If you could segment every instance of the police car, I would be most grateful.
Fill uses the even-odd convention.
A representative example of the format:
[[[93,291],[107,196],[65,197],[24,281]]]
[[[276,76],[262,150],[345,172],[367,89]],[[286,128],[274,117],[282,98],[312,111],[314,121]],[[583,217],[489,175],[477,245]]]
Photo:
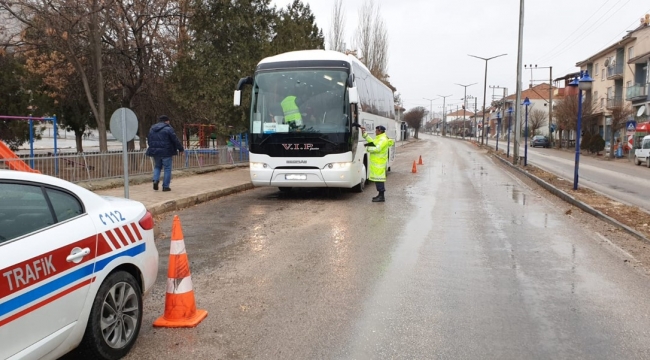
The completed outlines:
[[[143,313],[143,297],[151,288],[155,281],[158,269],[158,254],[154,241],[152,216],[141,203],[119,198],[103,197],[63,180],[43,175],[0,169],[0,359],[55,359],[75,349],[85,359],[119,359],[128,352],[138,337]]]

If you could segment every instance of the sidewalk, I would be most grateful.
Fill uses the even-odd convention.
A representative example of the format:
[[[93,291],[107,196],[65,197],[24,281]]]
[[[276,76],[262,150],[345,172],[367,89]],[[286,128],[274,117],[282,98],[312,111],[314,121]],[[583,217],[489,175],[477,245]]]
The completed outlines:
[[[238,192],[254,188],[250,180],[249,166],[220,170],[198,175],[178,177],[172,177],[171,192],[154,191],[150,182],[129,186],[129,198],[143,203],[154,216],[167,212],[177,210]],[[124,197],[124,186],[115,188],[95,191],[97,194],[118,197]]]

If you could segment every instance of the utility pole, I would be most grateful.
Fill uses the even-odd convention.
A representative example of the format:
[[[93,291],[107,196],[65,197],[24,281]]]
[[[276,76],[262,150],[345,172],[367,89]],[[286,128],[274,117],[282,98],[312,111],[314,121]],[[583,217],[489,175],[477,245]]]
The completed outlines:
[[[494,86],[490,86],[490,88],[494,90],[495,89],[502,89],[503,91],[503,95],[502,100],[503,98],[503,104],[502,119],[505,119],[506,103],[507,92],[508,92],[506,87]],[[497,137],[498,135],[498,129],[499,125],[497,122]],[[509,128],[508,131],[510,130]]]
[[[531,63],[530,65],[524,65],[524,67],[530,68],[531,72],[531,86],[533,81],[532,72],[533,69],[549,69],[549,90],[548,111],[549,109],[548,116],[548,127],[549,141],[553,147],[552,126],[552,114],[553,100],[552,102],[553,96],[553,83],[552,70],[552,66],[546,67],[538,67],[535,63],[534,68]]]
[[[507,55],[506,53],[488,58],[485,58],[473,55],[468,54],[468,56],[477,58],[485,61],[485,65],[484,86],[483,109],[483,118],[482,123],[483,128],[481,141],[481,145],[483,145],[484,141],[484,139],[487,144],[487,140],[485,137],[485,119],[486,101],[487,79],[488,61],[492,59]],[[522,7],[523,5],[523,0],[521,0],[522,2]]]
[[[433,119],[432,105],[432,101],[436,99],[432,99],[424,98],[422,99],[429,100],[430,102],[430,121],[434,120]]]
[[[464,138],[465,133],[466,113],[466,101],[467,95],[466,93],[467,87],[477,84],[477,83],[470,84],[466,85],[456,83],[456,85],[458,85],[464,87],[463,107],[463,130],[462,137]]]
[[[442,136],[446,136],[446,109],[445,104],[446,98],[451,96],[453,95],[445,95],[447,96],[438,95],[438,96],[443,98],[443,123],[442,132]]]
[[[514,148],[513,165],[517,165],[519,161],[519,126],[518,126],[521,102],[521,87],[522,69],[523,39],[524,17],[524,0],[520,0],[519,28],[518,31],[518,46],[517,65],[516,88],[515,120],[515,135]]]

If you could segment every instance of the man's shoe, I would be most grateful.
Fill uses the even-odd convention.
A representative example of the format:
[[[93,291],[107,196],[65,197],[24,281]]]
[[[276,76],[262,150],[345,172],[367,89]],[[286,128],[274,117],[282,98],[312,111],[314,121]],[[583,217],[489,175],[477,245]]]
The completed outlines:
[[[377,197],[372,199],[372,202],[385,202],[385,198],[383,196],[379,196]]]
[[[153,190],[157,191],[158,189],[159,191],[159,182],[153,182]]]
[[[171,191],[171,190],[172,189],[168,188],[163,187],[162,191],[164,192]]]

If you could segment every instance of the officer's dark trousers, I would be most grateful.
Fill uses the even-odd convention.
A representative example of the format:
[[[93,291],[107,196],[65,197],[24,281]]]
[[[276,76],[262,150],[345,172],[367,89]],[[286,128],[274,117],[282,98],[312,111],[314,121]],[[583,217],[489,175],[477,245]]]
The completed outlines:
[[[385,190],[385,182],[375,182],[376,188],[378,192],[384,192]]]

